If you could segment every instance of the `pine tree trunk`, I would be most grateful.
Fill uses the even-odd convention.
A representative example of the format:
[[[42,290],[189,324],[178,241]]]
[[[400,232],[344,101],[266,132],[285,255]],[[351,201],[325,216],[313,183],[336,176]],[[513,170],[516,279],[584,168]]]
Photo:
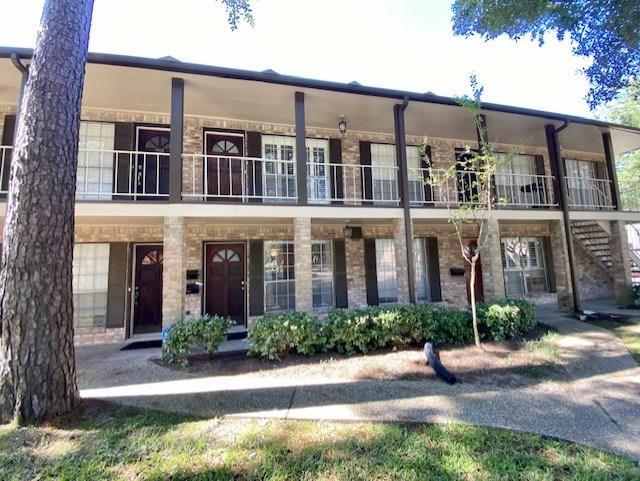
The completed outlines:
[[[72,263],[73,253],[75,188],[81,101],[93,4],[93,0],[46,0],[18,120],[18,128],[12,163],[2,256],[3,269],[0,275],[0,306],[2,317],[2,334],[0,340],[0,421],[36,421],[70,411],[77,404],[78,392],[76,382],[73,337]]]

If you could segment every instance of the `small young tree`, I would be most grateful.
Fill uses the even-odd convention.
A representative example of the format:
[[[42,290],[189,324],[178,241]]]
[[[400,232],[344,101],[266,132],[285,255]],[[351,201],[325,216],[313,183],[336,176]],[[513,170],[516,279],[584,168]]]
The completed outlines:
[[[430,168],[428,183],[447,196],[443,200],[447,208],[449,222],[453,225],[458,239],[462,255],[470,267],[470,296],[475,344],[480,347],[480,338],[478,329],[475,286],[477,262],[486,246],[489,235],[488,228],[495,206],[501,201],[497,198],[493,184],[499,160],[484,134],[485,127],[481,111],[481,97],[483,88],[478,85],[476,77],[471,75],[472,97],[466,96],[457,99],[459,105],[469,112],[479,133],[479,147],[477,151],[467,146],[455,164],[444,170],[437,170]],[[469,236],[469,230],[478,237],[474,248],[465,245],[464,239]],[[421,147],[422,155],[426,154],[426,139]],[[450,198],[452,189],[455,193],[455,199]]]

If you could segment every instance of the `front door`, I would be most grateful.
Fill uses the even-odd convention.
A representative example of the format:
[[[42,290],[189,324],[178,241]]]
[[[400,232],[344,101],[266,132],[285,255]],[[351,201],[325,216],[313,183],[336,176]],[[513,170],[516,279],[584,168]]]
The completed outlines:
[[[241,201],[244,194],[243,183],[243,173],[244,135],[240,133],[212,132],[205,132],[205,151],[207,156],[206,173],[207,184],[206,192],[211,198]]]
[[[162,328],[162,296],[163,274],[163,245],[136,245],[135,249],[134,264],[135,271],[133,301],[134,306],[133,323],[133,334],[140,334],[154,332],[160,332]]]
[[[244,293],[245,265],[245,245],[240,243],[228,244],[206,244],[205,249],[206,284],[205,314],[224,316],[228,317],[240,325],[244,325],[245,317],[245,297]]]
[[[157,200],[165,198],[169,193],[169,163],[170,141],[170,129],[160,127],[146,127],[138,126],[137,131],[137,144],[138,154],[132,167],[132,189],[141,200]],[[165,194],[160,197],[156,194]]]

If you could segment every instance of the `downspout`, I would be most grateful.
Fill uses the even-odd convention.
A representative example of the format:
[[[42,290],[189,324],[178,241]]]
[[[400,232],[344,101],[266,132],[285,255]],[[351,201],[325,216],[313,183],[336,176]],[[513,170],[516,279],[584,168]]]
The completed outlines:
[[[560,197],[560,201],[563,217],[563,222],[567,247],[568,260],[571,280],[573,306],[574,312],[579,312],[581,309],[579,290],[579,286],[576,269],[571,229],[568,193],[566,175],[566,167],[562,159],[559,141],[559,134],[569,126],[569,122],[566,118],[560,127],[554,129],[554,146],[557,168],[559,177]]]
[[[24,65],[17,53],[11,53],[11,61],[14,66],[21,74],[21,81],[19,94],[16,109],[16,119],[12,143],[15,148],[15,141],[17,133],[19,129],[19,123],[21,107],[25,88],[28,78],[29,70],[28,66]]]
[[[406,155],[406,149],[404,113],[408,106],[409,102],[409,98],[405,96],[401,104],[394,105],[394,113],[396,140],[396,148],[397,156],[400,168],[401,182],[401,189],[405,234],[409,299],[410,303],[415,304],[416,300],[415,289],[415,270],[413,246],[413,234],[411,218],[409,193],[408,182],[408,169]]]

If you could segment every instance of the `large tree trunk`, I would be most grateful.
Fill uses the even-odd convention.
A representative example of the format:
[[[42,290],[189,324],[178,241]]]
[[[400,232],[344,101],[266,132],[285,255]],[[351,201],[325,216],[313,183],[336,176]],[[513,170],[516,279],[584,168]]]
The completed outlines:
[[[2,317],[2,334],[0,340],[0,421],[5,422],[15,419],[19,422],[38,420],[68,412],[77,404],[78,394],[75,375],[73,336],[72,264],[73,253],[75,188],[81,101],[93,4],[93,0],[46,0],[18,120],[18,128],[12,163],[2,257],[3,270],[0,274],[0,305]]]

